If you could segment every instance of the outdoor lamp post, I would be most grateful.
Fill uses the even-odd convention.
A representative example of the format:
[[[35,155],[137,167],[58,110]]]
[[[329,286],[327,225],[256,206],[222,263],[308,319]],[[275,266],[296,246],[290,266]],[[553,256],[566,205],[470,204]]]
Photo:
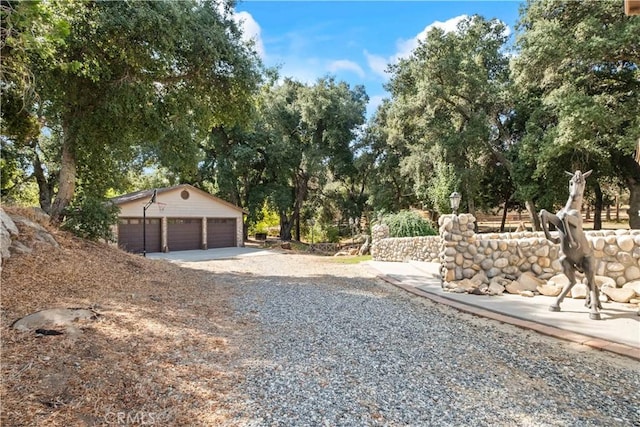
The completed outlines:
[[[460,204],[461,198],[461,194],[456,191],[455,191],[449,196],[450,201],[450,205],[453,212],[453,214],[457,215],[458,213],[458,209]]]
[[[153,194],[151,198],[143,208],[143,256],[146,257],[146,211],[150,206],[152,204],[156,202],[157,196],[157,189],[154,189]]]

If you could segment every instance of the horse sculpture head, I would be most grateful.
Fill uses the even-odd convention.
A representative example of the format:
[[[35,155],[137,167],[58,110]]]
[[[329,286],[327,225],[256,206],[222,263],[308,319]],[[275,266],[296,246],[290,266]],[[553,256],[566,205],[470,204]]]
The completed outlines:
[[[592,174],[592,169],[584,173],[578,170],[574,173],[566,171],[564,172],[568,175],[572,177],[569,182],[569,188],[570,198],[573,199],[580,197],[581,198],[584,192],[586,183],[586,179]]]

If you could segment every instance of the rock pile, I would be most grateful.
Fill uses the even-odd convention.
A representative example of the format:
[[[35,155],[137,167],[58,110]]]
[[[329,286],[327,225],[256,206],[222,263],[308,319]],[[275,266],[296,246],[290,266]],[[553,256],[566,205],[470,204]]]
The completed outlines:
[[[55,239],[47,229],[42,226],[39,222],[48,222],[48,217],[45,213],[38,209],[33,209],[29,211],[29,215],[33,220],[24,215],[12,214],[8,214],[4,209],[0,207],[0,265],[6,259],[10,258],[12,253],[30,253],[33,247],[23,244],[18,238],[21,232],[32,240],[34,244],[44,244],[59,248],[59,246]]]
[[[504,293],[519,295],[525,297],[533,297],[539,295],[555,297],[559,295],[563,288],[568,282],[568,278],[563,274],[556,275],[547,281],[538,278],[530,272],[524,272],[516,281],[497,276],[489,279],[485,273],[481,271],[471,278],[448,282],[443,282],[443,289],[455,293],[465,293],[481,295],[500,295]],[[596,283],[601,292],[600,297],[602,302],[612,301],[622,303],[640,304],[640,280],[633,281],[626,284],[621,288],[616,287],[615,280],[602,276],[596,276]],[[587,284],[578,281],[567,296],[576,299],[585,299],[588,292]]]

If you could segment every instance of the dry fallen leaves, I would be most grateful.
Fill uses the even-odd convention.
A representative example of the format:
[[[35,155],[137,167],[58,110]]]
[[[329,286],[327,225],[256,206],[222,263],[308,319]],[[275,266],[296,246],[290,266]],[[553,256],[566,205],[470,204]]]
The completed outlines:
[[[47,227],[61,247],[55,248],[34,239],[34,233],[21,227],[20,241],[34,250],[29,254],[15,254],[2,265],[0,318],[2,329],[2,381],[0,396],[2,404],[0,424],[4,426],[63,426],[137,424],[176,425],[213,425],[223,423],[232,409],[228,392],[239,376],[233,367],[233,350],[230,342],[242,326],[230,323],[231,313],[228,303],[234,291],[229,284],[217,283],[214,274],[179,267],[166,261],[151,260],[127,253],[109,245],[84,241],[52,228]],[[13,321],[36,311],[55,307],[91,307],[101,314],[99,321],[78,323],[75,333],[53,336],[37,337],[35,333],[15,331],[9,327]]]

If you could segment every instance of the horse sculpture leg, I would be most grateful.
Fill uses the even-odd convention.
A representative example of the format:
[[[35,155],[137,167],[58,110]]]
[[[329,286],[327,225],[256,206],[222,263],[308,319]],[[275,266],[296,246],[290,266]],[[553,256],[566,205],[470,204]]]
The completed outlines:
[[[585,275],[589,289],[588,297],[585,305],[590,309],[590,319],[595,320],[600,320],[601,318],[599,311],[602,307],[599,298],[599,291],[595,279],[595,266],[596,264],[594,256],[589,256],[584,259],[583,264]]]
[[[548,223],[553,224],[557,229],[560,227],[561,221],[556,215],[549,212],[544,209],[543,208],[540,212],[539,216],[542,228],[546,238],[556,244],[560,243],[560,239],[551,237],[548,228]]]
[[[565,274],[569,280],[569,282],[563,289],[559,295],[554,303],[549,307],[549,311],[553,311],[556,312],[560,311],[560,305],[566,296],[570,291],[576,283],[575,272],[572,264],[563,255],[560,259]]]

